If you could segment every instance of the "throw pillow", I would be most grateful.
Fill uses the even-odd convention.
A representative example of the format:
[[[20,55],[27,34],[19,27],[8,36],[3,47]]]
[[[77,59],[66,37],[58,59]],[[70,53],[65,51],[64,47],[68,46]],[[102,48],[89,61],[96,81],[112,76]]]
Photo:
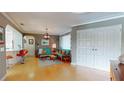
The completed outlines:
[[[65,51],[62,51],[62,55],[65,55]]]
[[[45,55],[46,53],[46,51],[44,50],[42,50],[42,54]]]
[[[44,49],[39,49],[38,54],[42,54],[42,50]]]

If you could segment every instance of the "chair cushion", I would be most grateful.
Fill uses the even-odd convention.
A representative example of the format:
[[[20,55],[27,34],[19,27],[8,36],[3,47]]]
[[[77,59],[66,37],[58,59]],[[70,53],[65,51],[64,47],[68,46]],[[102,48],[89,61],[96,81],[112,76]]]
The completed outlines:
[[[46,54],[46,51],[44,50],[43,49],[41,54],[44,55]]]
[[[57,55],[60,57],[64,56],[63,55],[59,53]]]
[[[61,54],[64,55],[65,55],[66,52],[63,50]]]
[[[70,50],[66,50],[66,55],[70,55]]]
[[[45,50],[47,55],[51,55],[52,53],[50,48],[43,48],[43,50]]]

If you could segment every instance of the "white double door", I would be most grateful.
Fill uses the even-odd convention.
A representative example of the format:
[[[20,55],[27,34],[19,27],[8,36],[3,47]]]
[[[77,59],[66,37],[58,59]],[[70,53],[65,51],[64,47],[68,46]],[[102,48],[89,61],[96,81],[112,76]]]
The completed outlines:
[[[98,28],[83,30],[81,30],[77,31],[77,64],[80,65],[81,65],[93,68],[102,70],[109,71],[110,64],[110,60],[112,60],[117,59],[117,58],[121,53],[121,25],[117,25],[115,26],[114,26]]]

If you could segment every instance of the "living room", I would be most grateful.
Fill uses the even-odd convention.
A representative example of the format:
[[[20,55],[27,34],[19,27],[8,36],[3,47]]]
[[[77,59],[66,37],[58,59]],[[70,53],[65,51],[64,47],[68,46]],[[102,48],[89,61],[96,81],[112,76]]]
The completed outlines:
[[[41,22],[40,27],[39,25],[41,31],[38,34],[38,30],[36,34],[35,32],[37,31],[29,32],[22,32],[22,29],[20,29],[21,25],[24,29],[25,28],[25,24],[21,21],[19,24],[19,26],[11,20],[10,21],[11,16],[9,15],[8,17],[8,13],[1,13],[1,20],[4,20],[5,23],[1,23],[1,24],[5,29],[5,36],[6,48],[6,64],[5,68],[1,68],[5,71],[1,74],[1,75],[6,73],[5,69],[7,70],[8,75],[12,72],[11,69],[15,67],[18,64],[26,64],[25,60],[33,57],[34,58],[33,61],[36,58],[41,65],[46,66],[65,63],[68,64],[72,63],[71,62],[71,51],[70,46],[71,42],[71,36],[69,32],[66,33],[61,35],[59,34],[60,32],[55,33],[50,30],[53,30],[53,28],[49,27],[51,26],[46,23],[48,22],[43,22],[46,24],[42,24]],[[20,53],[27,51],[25,55],[23,55]],[[36,17],[34,17],[35,20],[38,15],[37,13],[33,13],[36,14]],[[3,57],[2,61],[5,61],[5,57]],[[7,80],[13,80],[14,78],[12,79],[4,79]],[[36,28],[36,27],[36,23],[34,27],[31,28]],[[32,18],[28,19],[33,21],[33,20]],[[46,14],[50,17],[49,13]],[[6,74],[4,78],[8,76]],[[26,29],[31,27],[26,26],[28,27]],[[40,15],[43,13],[39,13]],[[22,13],[23,14],[25,15],[26,14]],[[43,19],[44,18],[40,19],[43,20]],[[29,25],[31,23],[27,24]],[[56,28],[57,30],[59,29],[57,28]],[[17,70],[16,68],[15,71]],[[34,29],[36,30],[38,29]],[[61,45],[60,43],[61,41]],[[24,65],[20,65],[22,66]],[[28,68],[27,66],[26,68]],[[18,78],[17,80],[19,80]],[[23,67],[22,68],[23,70]]]
[[[7,12],[5,13],[0,13],[0,18],[1,22],[0,24],[5,31],[1,37],[1,51],[2,55],[1,70],[0,78],[3,80],[10,81],[32,80],[33,81],[38,80],[42,81],[43,80],[67,80],[65,81],[72,80],[80,80],[87,81],[97,80],[95,81],[103,80],[107,81],[111,79],[114,80],[115,76],[108,75],[115,71],[110,72],[110,60],[117,60],[120,55],[123,54],[123,34],[122,27],[123,29],[124,12],[105,12],[101,13],[95,12],[84,12],[80,13],[66,12],[55,13],[57,12],[36,12],[38,13],[32,12],[28,13],[18,12],[12,13],[14,12]],[[5,47],[5,52],[3,47]],[[114,48],[111,46],[115,46]],[[4,39],[5,36],[5,41]]]

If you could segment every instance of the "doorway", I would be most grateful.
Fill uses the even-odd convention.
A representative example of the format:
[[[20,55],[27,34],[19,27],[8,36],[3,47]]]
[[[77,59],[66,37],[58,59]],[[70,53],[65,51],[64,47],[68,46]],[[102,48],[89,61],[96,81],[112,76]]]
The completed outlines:
[[[35,40],[34,36],[30,36],[26,35],[25,37],[24,35],[24,41],[25,39],[24,45],[24,49],[28,50],[28,52],[27,56],[35,56]]]

